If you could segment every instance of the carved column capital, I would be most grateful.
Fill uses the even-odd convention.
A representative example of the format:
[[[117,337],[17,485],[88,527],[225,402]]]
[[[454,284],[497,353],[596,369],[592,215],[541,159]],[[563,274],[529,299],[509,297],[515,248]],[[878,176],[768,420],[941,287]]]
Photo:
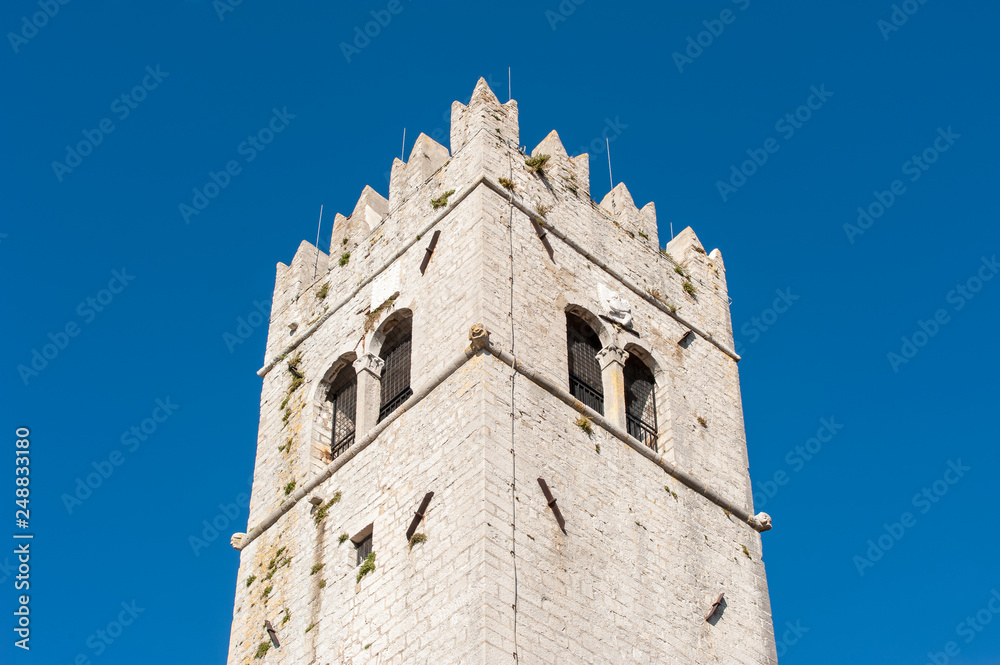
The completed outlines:
[[[596,356],[602,371],[608,368],[613,362],[623,367],[625,362],[629,355],[625,350],[613,345],[609,345],[601,349]]]
[[[353,364],[355,371],[360,375],[362,371],[366,371],[376,378],[380,378],[384,365],[384,360],[377,356],[370,353],[365,353],[357,358]]]

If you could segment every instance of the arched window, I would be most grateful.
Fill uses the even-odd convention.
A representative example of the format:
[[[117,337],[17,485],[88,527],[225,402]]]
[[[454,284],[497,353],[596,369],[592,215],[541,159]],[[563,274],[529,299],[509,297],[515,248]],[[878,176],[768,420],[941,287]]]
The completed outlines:
[[[652,373],[645,363],[633,354],[630,354],[624,365],[624,384],[627,432],[634,437],[655,451],[657,442],[657,428],[655,398],[655,381]]]
[[[413,394],[410,385],[410,373],[412,338],[411,318],[407,317],[401,320],[387,333],[379,356],[384,362],[381,379],[381,395],[378,421],[382,420],[396,409]]]
[[[596,356],[601,351],[601,342],[595,331],[581,318],[571,313],[567,313],[567,330],[569,381],[571,394],[582,403],[603,415],[603,393],[602,372]]]
[[[356,411],[357,401],[357,377],[352,365],[346,364],[337,374],[328,392],[327,401],[331,403],[332,418],[331,459],[335,458],[344,452],[353,444],[355,437]]]

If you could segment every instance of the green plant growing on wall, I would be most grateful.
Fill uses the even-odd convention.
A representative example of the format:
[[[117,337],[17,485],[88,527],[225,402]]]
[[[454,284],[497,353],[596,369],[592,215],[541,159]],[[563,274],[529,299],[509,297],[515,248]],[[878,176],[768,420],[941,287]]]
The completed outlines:
[[[550,158],[550,155],[544,154],[539,154],[539,155],[525,159],[525,163],[533,173],[539,173],[543,172],[544,167]]]
[[[248,587],[257,579],[257,575],[252,575],[246,579],[246,586]]]
[[[347,533],[343,533],[338,537],[338,542],[339,544],[343,544],[345,542],[349,539],[349,535]]]
[[[324,566],[325,564],[321,563],[317,563],[312,566],[310,573],[310,575],[313,575],[320,571]]]
[[[341,500],[341,492],[337,491],[332,498],[322,505],[315,509],[314,518],[317,525],[327,517],[329,509]]]
[[[373,551],[366,557],[359,570],[356,577],[356,581],[360,584],[361,579],[370,573],[375,571],[376,568],[375,563],[375,552]]]
[[[408,544],[410,549],[412,550],[413,546],[417,544],[426,542],[427,538],[425,534],[421,533],[414,533],[410,539]]]
[[[292,479],[284,488],[284,492],[286,496],[290,494],[294,490],[296,485],[296,481]]]
[[[351,253],[348,251],[344,251],[340,257],[338,262],[341,267],[347,265],[351,257]]]
[[[504,177],[500,177],[499,182],[501,186],[513,192],[515,189],[515,183],[511,180]]]
[[[591,435],[593,431],[592,426],[590,419],[585,416],[581,415],[576,419],[575,424],[577,426],[584,432],[589,435]]]
[[[264,657],[271,647],[271,641],[265,641],[259,645],[257,650],[255,654],[255,659],[260,659]]]
[[[435,209],[447,206],[450,195],[454,194],[456,190],[452,189],[442,194],[439,198],[430,200],[433,209]]]
[[[329,283],[324,283],[318,290],[316,295],[318,299],[325,299],[328,294],[329,288]]]
[[[741,545],[743,553],[744,553],[747,558],[752,560],[752,557],[749,551],[745,545]]]
[[[695,288],[690,281],[685,280],[682,286],[684,291],[691,296],[695,296],[696,292]]]
[[[395,297],[391,297],[374,309],[365,314],[364,326],[364,330],[366,333],[374,330],[376,324],[382,313],[391,308],[395,301]]]

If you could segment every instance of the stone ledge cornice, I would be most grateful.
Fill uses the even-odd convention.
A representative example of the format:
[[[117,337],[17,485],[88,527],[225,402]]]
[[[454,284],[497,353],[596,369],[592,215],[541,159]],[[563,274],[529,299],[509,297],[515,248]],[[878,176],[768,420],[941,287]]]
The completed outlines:
[[[454,357],[429,381],[367,434],[326,466],[323,471],[309,479],[291,494],[280,506],[269,513],[260,523],[245,534],[234,534],[230,541],[235,549],[242,550],[272,526],[285,514],[350,461],[378,439],[382,432],[406,412],[418,404],[473,357],[490,355],[511,368],[519,374],[591,420],[595,424],[662,469],[674,479],[711,502],[721,507],[758,532],[770,530],[770,517],[765,513],[754,516],[687,472],[667,461],[662,456],[622,430],[600,414],[581,403],[553,379],[531,368],[488,341],[488,330],[477,324],[470,333],[471,345]]]
[[[454,196],[445,210],[436,216],[411,240],[406,243],[367,277],[362,279],[354,289],[267,362],[256,373],[262,378],[284,358],[313,334],[338,311],[356,297],[361,290],[389,268],[415,244],[447,216],[480,185],[485,185],[528,217],[544,225],[545,229],[575,251],[596,265],[625,287],[650,304],[710,343],[735,361],[741,360],[740,356],[734,351],[674,312],[664,303],[650,295],[578,244],[539,215],[514,198],[513,194],[484,175],[480,175],[470,185]]]

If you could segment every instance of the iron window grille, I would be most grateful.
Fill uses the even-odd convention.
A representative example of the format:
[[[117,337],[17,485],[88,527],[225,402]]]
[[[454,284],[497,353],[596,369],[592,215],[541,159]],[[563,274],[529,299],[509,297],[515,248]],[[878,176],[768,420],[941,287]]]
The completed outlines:
[[[380,356],[384,362],[381,380],[381,395],[378,421],[380,422],[397,408],[413,394],[410,384],[411,354],[412,343],[411,322],[408,317],[396,325],[387,335]]]
[[[603,415],[603,386],[601,369],[596,357],[601,349],[600,341],[597,335],[587,323],[575,315],[567,314],[567,334],[570,393],[582,403]]]
[[[655,382],[651,370],[640,360],[632,356],[627,359],[624,368],[624,380],[627,432],[653,450],[657,451],[657,428],[655,398]]]
[[[328,400],[331,404],[333,419],[331,441],[331,458],[334,459],[344,452],[354,443],[356,422],[357,390],[357,376],[351,367],[347,366],[340,370],[328,393]]]
[[[370,534],[360,541],[356,543],[357,561],[356,565],[359,567],[372,552],[373,538],[373,534]]]

